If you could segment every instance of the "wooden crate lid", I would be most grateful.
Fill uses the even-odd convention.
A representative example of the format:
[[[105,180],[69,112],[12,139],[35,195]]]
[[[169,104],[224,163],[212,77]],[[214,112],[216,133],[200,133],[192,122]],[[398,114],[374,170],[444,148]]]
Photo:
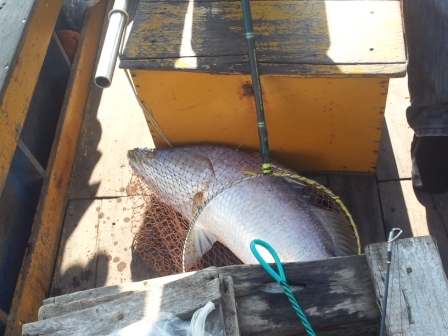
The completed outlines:
[[[400,6],[400,1],[314,1],[252,0],[251,5],[260,74],[294,75],[320,77],[336,76],[399,77],[405,74],[406,60]],[[240,1],[232,0],[215,1],[211,0],[174,0],[168,1],[142,0],[135,18],[131,33],[121,60],[120,67],[132,69],[163,70],[184,70],[213,73],[249,73],[246,41]]]

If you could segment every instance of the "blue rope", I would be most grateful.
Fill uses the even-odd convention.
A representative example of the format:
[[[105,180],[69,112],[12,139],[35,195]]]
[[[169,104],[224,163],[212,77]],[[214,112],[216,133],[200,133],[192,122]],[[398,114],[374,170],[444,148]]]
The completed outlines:
[[[250,244],[250,248],[253,254],[260,264],[275,281],[279,283],[288,298],[300,320],[305,329],[309,336],[316,336],[316,335],[308,321],[305,315],[297,302],[291,290],[286,281],[286,279],[282,265],[278,256],[274,249],[267,243],[258,239],[254,239]],[[279,274],[274,271],[270,265],[268,265],[258,252],[255,245],[259,245],[265,248],[271,255],[274,258]]]

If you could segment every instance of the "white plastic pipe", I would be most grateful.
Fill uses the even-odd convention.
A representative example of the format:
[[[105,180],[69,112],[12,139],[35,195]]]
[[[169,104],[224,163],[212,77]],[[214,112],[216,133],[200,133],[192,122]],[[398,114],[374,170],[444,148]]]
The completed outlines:
[[[95,75],[95,84],[101,88],[106,88],[110,87],[120,47],[122,42],[124,29],[128,21],[127,6],[128,0],[115,0],[113,8],[110,13],[109,18],[109,22],[103,46]]]

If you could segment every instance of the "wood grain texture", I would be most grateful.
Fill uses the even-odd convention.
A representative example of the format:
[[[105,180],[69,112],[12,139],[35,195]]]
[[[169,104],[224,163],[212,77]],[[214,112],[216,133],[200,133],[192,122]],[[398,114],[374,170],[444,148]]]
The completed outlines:
[[[123,70],[116,68],[114,74],[114,80],[111,86],[107,90],[96,92],[91,98],[92,100],[86,111],[86,116],[80,138],[80,144],[76,158],[68,199],[82,199],[100,197],[109,197],[126,196],[126,188],[131,176],[131,172],[127,159],[127,150],[137,147],[154,147],[153,142],[145,121],[143,113],[134,96]]]
[[[222,302],[221,304],[225,326],[226,336],[239,336],[240,334],[239,326],[238,322],[236,302],[235,298],[234,285],[232,277],[228,276],[224,277],[221,274],[220,278],[220,282],[222,295]]]
[[[443,270],[437,248],[430,236],[416,238],[400,239],[393,243],[392,260],[390,275],[388,303],[386,319],[386,327],[387,335],[446,335],[448,331],[448,309],[446,303],[448,299],[448,282]],[[367,246],[366,253],[378,302],[382,306],[385,283],[387,243],[380,243]]]
[[[2,51],[2,60],[0,68],[0,192],[2,191],[16,146],[42,65],[62,2],[62,0],[57,0],[50,2],[43,0],[17,1],[5,0],[0,3],[0,19],[2,23],[0,29],[0,47]]]
[[[87,290],[74,292],[67,294],[46,298],[43,302],[43,305],[62,304],[60,305],[67,304],[77,301],[84,300],[92,300],[106,296],[120,295],[122,293],[128,291],[142,291],[149,285],[161,285],[181,279],[187,276],[193,275],[196,272],[187,272],[163,277],[159,277],[141,281],[131,282],[109,286],[93,288]]]
[[[70,201],[67,210],[50,292],[50,296],[63,295],[97,287],[115,285],[122,283],[147,279],[156,275],[153,271],[144,265],[140,258],[135,256],[132,247],[134,235],[140,222],[132,218],[132,206],[134,202],[131,197],[120,197],[112,199],[76,200]]]
[[[349,257],[328,259],[320,261],[283,264],[288,284],[292,287],[293,292],[298,302],[313,328],[317,332],[336,329],[351,329],[361,326],[373,326],[378,324],[380,316],[375,299],[365,255]],[[239,326],[242,335],[300,335],[305,334],[290,303],[279,286],[259,265],[240,265],[220,268],[219,273],[223,276],[229,276],[233,277]],[[277,290],[274,294],[273,289]]]
[[[331,78],[382,78],[386,77],[390,78],[403,77],[406,73],[406,65],[401,63],[397,64],[295,64],[280,64],[268,62],[258,62],[259,74],[263,76],[270,75],[288,76],[310,78],[320,77]],[[186,68],[181,70],[187,72],[234,74],[250,74],[250,64],[247,56],[223,56],[219,57],[197,57],[196,61],[199,67],[191,69]],[[177,59],[173,58],[167,58],[164,59],[124,60],[120,62],[120,68],[139,70],[154,70],[171,71],[176,70],[175,63]]]
[[[439,252],[444,264],[445,270],[448,270],[448,244],[444,243],[448,240],[447,230],[442,219],[444,214],[434,201],[433,196],[427,192],[414,190],[412,186],[412,181],[407,180],[399,181],[382,182],[378,184],[379,188],[385,229],[387,234],[393,228],[397,227],[403,230],[402,238],[406,238],[430,235],[440,242],[439,247]]]
[[[10,78],[14,69],[14,66],[21,51],[39,1],[35,0],[33,1],[23,1],[19,2],[15,1],[5,1],[0,4],[0,20],[2,24],[0,27],[0,48],[2,51],[2,66],[0,69],[0,101],[2,100],[6,87],[6,85]],[[37,63],[36,67],[40,69],[39,65]]]
[[[63,105],[55,138],[58,139],[52,149],[39,203],[34,221],[28,250],[23,262],[22,270],[17,282],[15,293],[10,312],[6,333],[10,335],[21,335],[21,325],[37,319],[38,310],[48,291],[51,280],[52,270],[56,256],[63,218],[64,211],[67,205],[67,194],[68,186],[83,117],[83,111],[87,100],[96,53],[92,51],[98,46],[106,1],[103,0],[87,11],[85,25],[81,35],[80,44],[74,63],[75,70],[71,73],[67,90],[67,94]],[[42,6],[46,8],[47,2],[42,0]]]
[[[110,302],[94,307],[37,322],[31,323],[23,326],[23,335],[63,335],[70,334],[95,335],[106,334],[121,328],[145,318],[157,318],[160,312],[170,312],[181,318],[189,318],[198,309],[204,306],[207,302],[211,301],[216,304],[221,302],[221,297],[218,272],[216,268],[210,268],[203,272],[198,272],[173,282],[162,285],[151,286],[144,291],[120,298]]]
[[[374,175],[335,175],[328,175],[329,182],[327,186],[335,195],[339,196],[352,215],[354,221],[357,226],[363,248],[368,244],[385,241],[386,237],[384,230],[380,202],[376,180]]]
[[[260,64],[309,64],[314,65],[347,64],[365,65],[370,64],[382,64],[386,73],[389,64],[405,64],[405,58],[399,1],[256,1],[251,3],[251,7],[257,46],[257,53]],[[221,57],[245,56],[247,51],[240,5],[239,1],[201,1],[189,6],[187,2],[170,1],[158,2],[149,0],[141,2],[129,40],[123,56],[123,61],[140,60],[152,60],[154,64],[163,59],[170,59],[172,69],[195,69],[201,71],[211,64],[219,64]],[[215,72],[228,72],[225,66]],[[365,74],[369,75],[369,70],[365,69]],[[192,20],[190,27],[188,20]]]
[[[55,267],[56,270],[52,281],[50,295],[61,295],[77,291],[81,291],[95,287],[96,281],[96,271],[98,259],[97,250],[98,250],[99,212],[95,209],[100,209],[101,205],[101,200],[96,200],[92,203],[87,200],[78,200],[69,202],[66,212],[62,234],[59,244],[59,249]],[[78,214],[81,209],[86,209],[80,221]]]
[[[406,119],[406,109],[409,104],[409,94],[407,84],[407,77],[403,78],[390,79],[385,112],[385,121],[383,125],[377,165],[377,177],[379,181],[387,181],[399,179],[407,179],[411,177],[411,157],[410,150],[414,132],[409,126]]]
[[[48,298],[43,301],[43,305],[39,310],[39,320],[42,320],[63,315],[72,312],[79,310],[93,307],[103,303],[111,301],[132,294],[143,291],[152,286],[160,286],[192,275],[195,272],[189,272],[180,274],[136,282],[129,282],[118,285],[99,287]]]
[[[96,281],[102,286],[106,286],[133,281],[133,276],[131,266],[133,257],[132,250],[134,235],[137,231],[138,223],[132,220],[132,208],[133,202],[131,198],[127,197],[122,197],[114,199],[101,199],[101,209],[97,216],[101,217],[99,221],[98,249],[97,253],[98,257]]]

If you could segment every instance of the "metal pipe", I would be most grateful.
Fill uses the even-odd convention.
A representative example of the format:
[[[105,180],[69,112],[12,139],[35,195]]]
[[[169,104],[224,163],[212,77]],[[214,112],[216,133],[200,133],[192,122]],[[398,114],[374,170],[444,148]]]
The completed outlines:
[[[119,51],[122,43],[124,30],[129,20],[129,17],[126,11],[127,10],[128,0],[115,0],[113,8],[109,14],[109,22],[97,69],[95,76],[95,84],[101,88],[106,88],[110,87]]]

